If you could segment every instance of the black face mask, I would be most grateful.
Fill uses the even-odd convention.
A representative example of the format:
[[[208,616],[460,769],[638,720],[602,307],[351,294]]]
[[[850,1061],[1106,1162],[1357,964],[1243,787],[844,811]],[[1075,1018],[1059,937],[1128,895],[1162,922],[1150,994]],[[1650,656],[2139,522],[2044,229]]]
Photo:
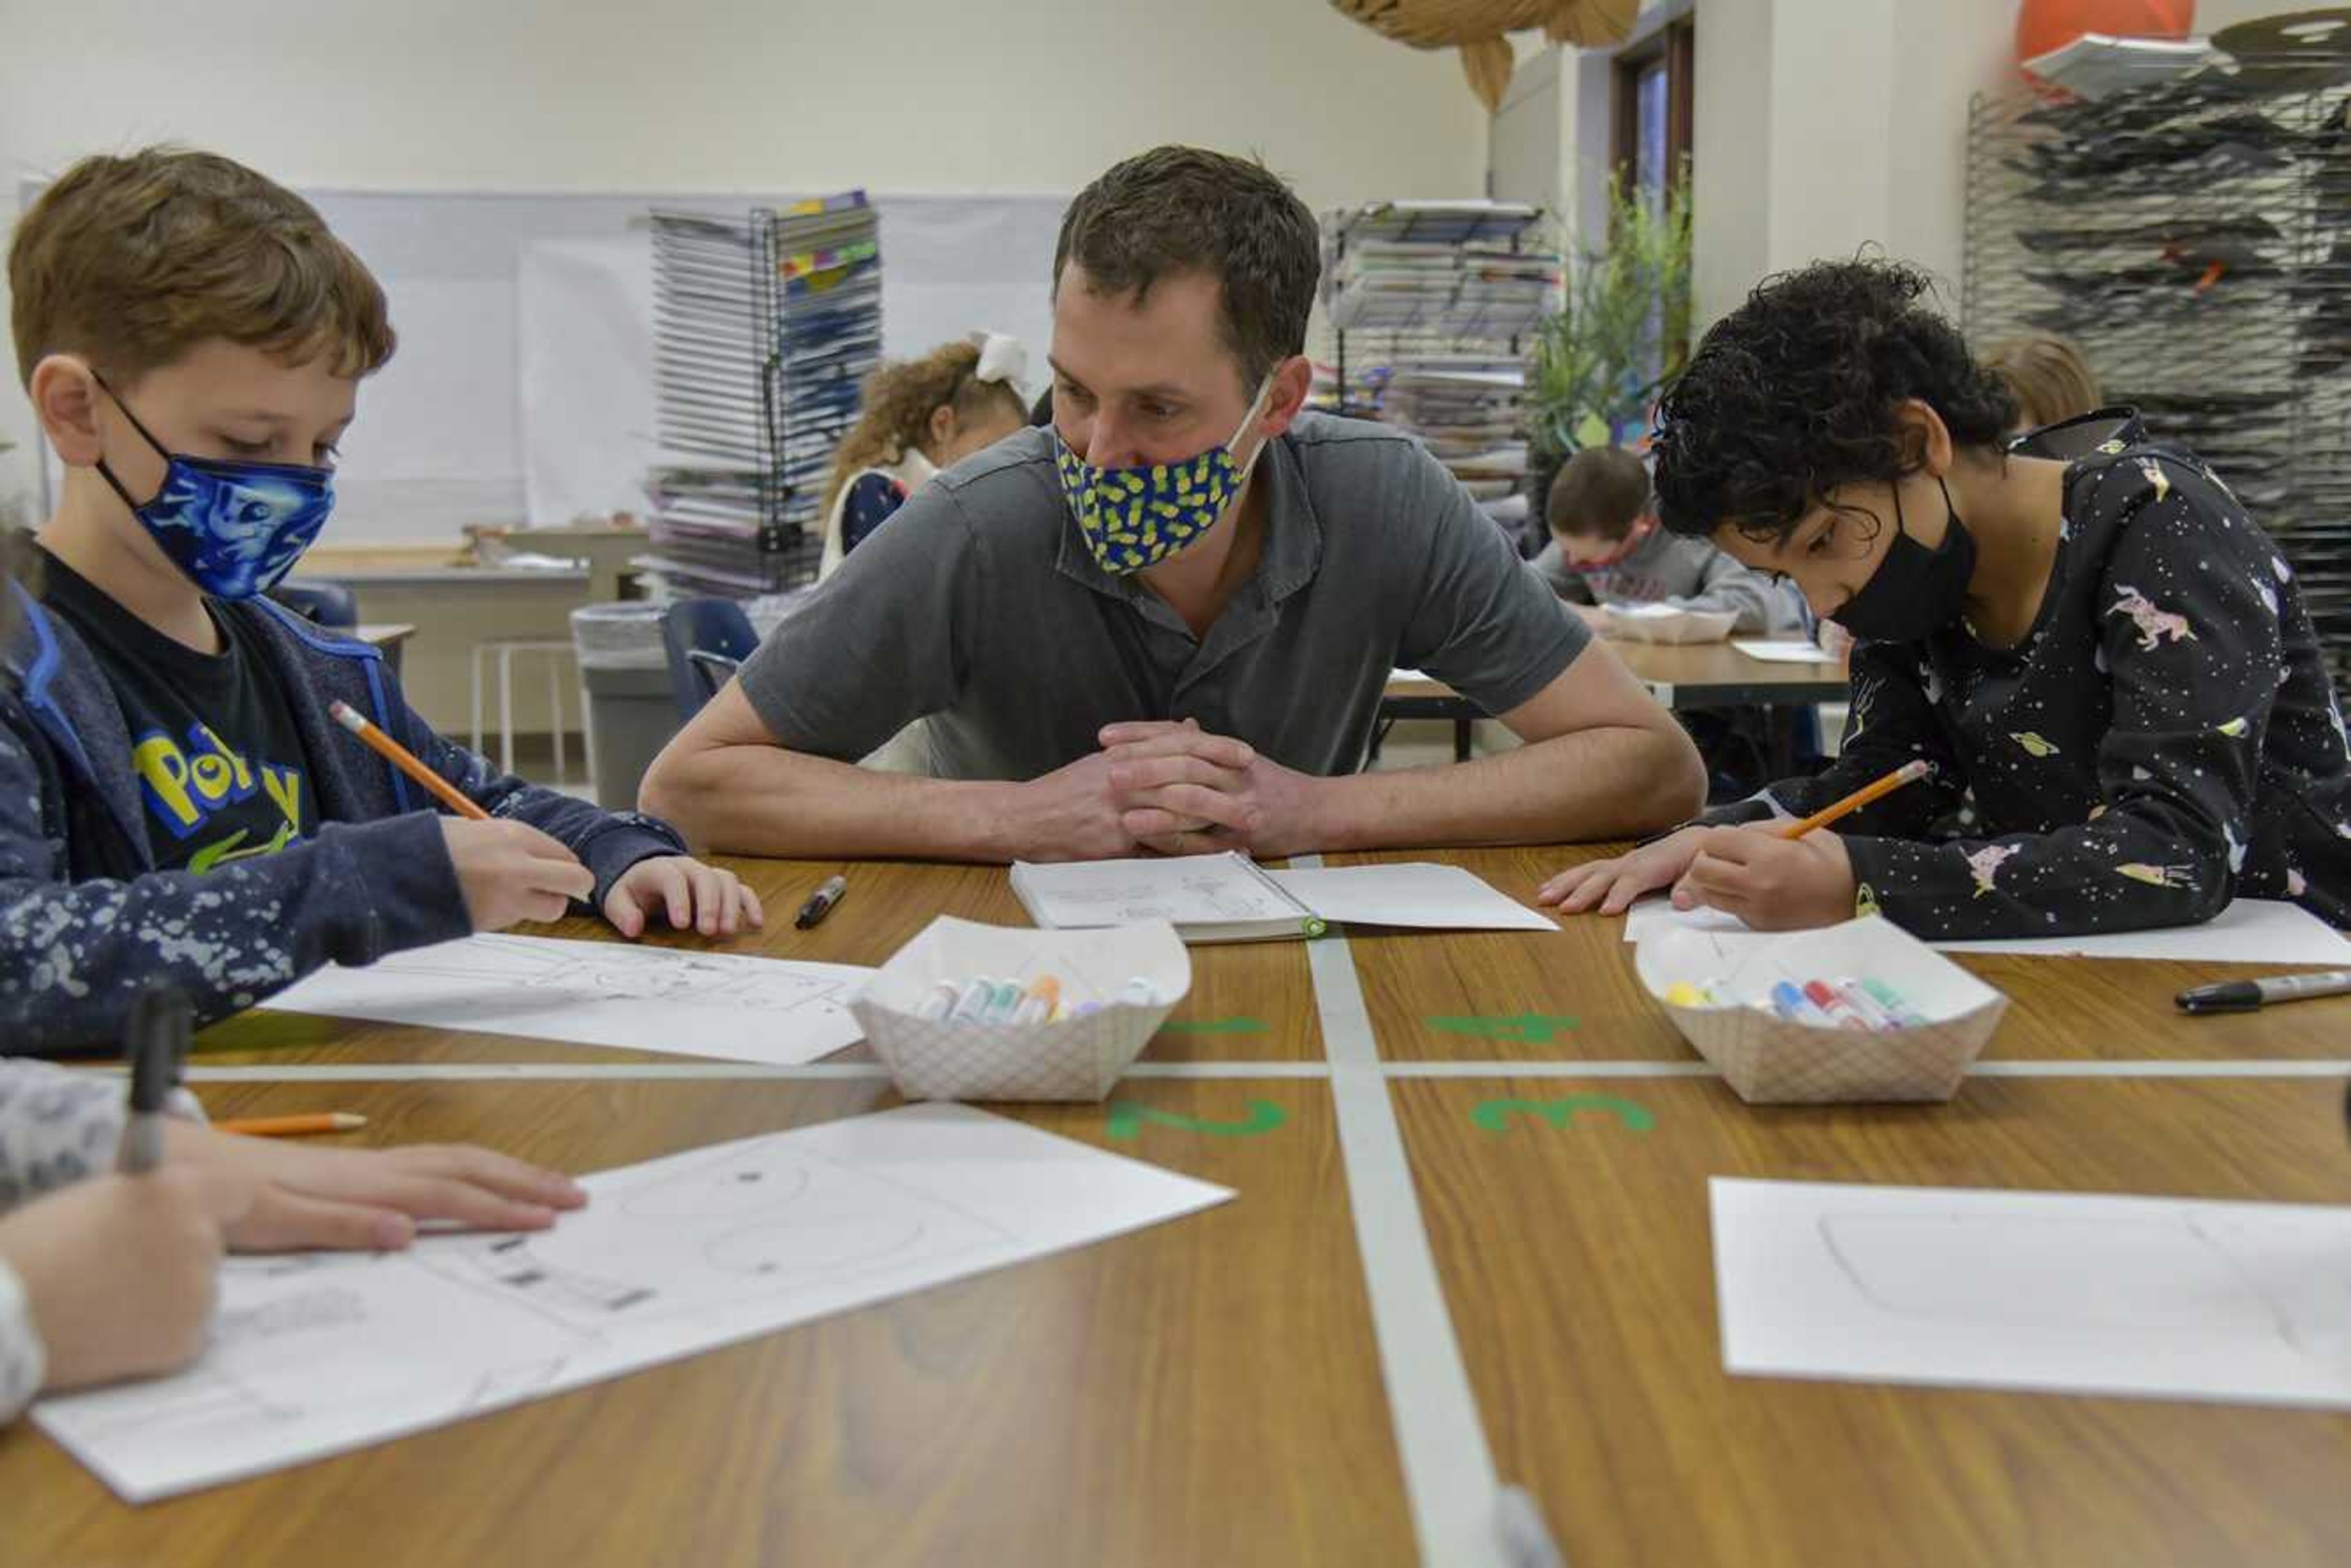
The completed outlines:
[[[1907,534],[1903,523],[1898,485],[1894,488],[1897,534],[1873,575],[1832,617],[1860,639],[1894,642],[1917,641],[1959,620],[1977,558],[1974,541],[1951,506],[1947,486],[1938,475],[1949,517],[1941,546],[1930,550]]]

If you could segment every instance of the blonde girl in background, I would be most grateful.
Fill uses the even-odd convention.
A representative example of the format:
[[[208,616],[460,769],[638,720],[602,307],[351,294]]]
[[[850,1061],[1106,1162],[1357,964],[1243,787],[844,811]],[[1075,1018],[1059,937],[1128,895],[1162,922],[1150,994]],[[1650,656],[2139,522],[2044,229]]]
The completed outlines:
[[[945,344],[918,359],[883,365],[865,383],[862,415],[838,450],[825,496],[826,532],[818,577],[829,578],[860,542],[890,517],[911,493],[938,472],[1025,426],[1029,407],[1020,384],[1026,370],[1026,350],[1017,340],[1001,334],[978,331],[966,340]]]

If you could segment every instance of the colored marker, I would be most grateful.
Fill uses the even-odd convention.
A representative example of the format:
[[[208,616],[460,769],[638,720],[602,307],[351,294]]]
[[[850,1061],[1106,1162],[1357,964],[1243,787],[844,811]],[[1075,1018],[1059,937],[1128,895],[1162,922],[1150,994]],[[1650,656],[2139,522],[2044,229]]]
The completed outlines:
[[[1707,988],[1687,981],[1677,981],[1668,986],[1665,999],[1671,1005],[1686,1007],[1709,1007],[1717,1005],[1715,997]]]
[[[813,893],[798,912],[795,922],[796,928],[804,930],[813,927],[826,918],[846,893],[846,877],[837,874],[830,877]]]
[[[920,1016],[933,1021],[945,1021],[953,1016],[961,995],[961,988],[951,981],[942,980],[935,983],[932,993],[920,1008]]]
[[[967,982],[961,991],[956,1005],[950,1016],[950,1021],[964,1023],[981,1021],[994,997],[994,983],[982,977]]]
[[[1862,979],[1861,986],[1900,1027],[1908,1028],[1921,1027],[1928,1021],[1897,991],[1879,979],[1872,977]]]
[[[1017,981],[1006,980],[995,986],[980,1021],[994,1024],[1011,1022],[1020,1001],[1021,990]]]
[[[1862,1019],[1873,1031],[1882,1031],[1898,1027],[1894,1017],[1855,979],[1841,977],[1828,982],[1835,996]]]
[[[131,1066],[125,1121],[119,1139],[117,1167],[122,1175],[139,1175],[153,1170],[162,1161],[163,1125],[171,1095],[178,1084],[192,1030],[192,1009],[182,993],[156,986],[138,996],[129,1018],[124,1044]]]
[[[1044,1023],[1051,1019],[1060,1006],[1061,985],[1056,976],[1045,975],[1033,981],[1023,995],[1011,1021],[1022,1024]]]
[[[2242,1011],[2281,1002],[2351,993],[2351,971],[2328,971],[2258,979],[2221,982],[2189,988],[2178,994],[2175,1006],[2186,1012]]]
[[[1803,990],[1791,982],[1783,980],[1774,983],[1770,997],[1770,1006],[1783,1020],[1818,1027],[1828,1027],[1834,1021],[1808,999]]]
[[[1814,979],[1805,983],[1802,993],[1839,1028],[1866,1031],[1872,1027],[1866,1018],[1845,1002],[1831,986],[1824,981]]]
[[[1117,1005],[1126,1006],[1149,1007],[1159,1004],[1155,988],[1145,977],[1134,977],[1123,988],[1116,999]]]

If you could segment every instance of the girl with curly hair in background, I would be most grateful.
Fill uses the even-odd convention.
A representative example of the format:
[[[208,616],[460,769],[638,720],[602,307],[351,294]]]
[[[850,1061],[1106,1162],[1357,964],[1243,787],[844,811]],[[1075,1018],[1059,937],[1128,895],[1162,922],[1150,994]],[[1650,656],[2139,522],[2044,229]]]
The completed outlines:
[[[1664,526],[1797,583],[1814,610],[1854,632],[1852,714],[1840,758],[1820,777],[1785,780],[1623,857],[1562,873],[1541,895],[1568,911],[1619,912],[1645,892],[1671,887],[1677,906],[1714,905],[1764,929],[1823,925],[1876,909],[1929,940],[2053,936],[2202,923],[2239,896],[2295,900],[2337,926],[2351,923],[2351,746],[2294,570],[2219,477],[2185,449],[2150,440],[2130,409],[2100,411],[2047,427],[2009,448],[2016,400],[1923,298],[1928,280],[1908,266],[1857,259],[1770,277],[1709,332],[1659,407],[1656,484]],[[1772,831],[1917,758],[1932,764],[1930,777],[1793,841]],[[1938,838],[1934,827],[1972,797],[1974,835]]]
[[[849,551],[889,517],[910,493],[935,474],[1028,424],[1029,407],[1019,384],[1026,365],[1026,352],[1016,339],[981,331],[964,340],[940,346],[919,359],[884,365],[869,376],[863,392],[862,414],[837,450],[822,507],[827,522],[819,579],[831,576]]]

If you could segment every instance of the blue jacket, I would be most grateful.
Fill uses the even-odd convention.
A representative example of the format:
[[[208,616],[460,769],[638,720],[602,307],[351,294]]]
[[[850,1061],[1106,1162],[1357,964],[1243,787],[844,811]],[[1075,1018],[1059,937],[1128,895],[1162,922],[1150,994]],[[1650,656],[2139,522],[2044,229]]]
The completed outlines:
[[[594,874],[597,907],[618,877],[640,859],[684,852],[675,829],[638,813],[613,813],[494,771],[485,759],[437,735],[410,709],[375,648],[319,628],[265,599],[214,605],[255,631],[301,737],[322,822],[318,834],[268,856],[234,861],[202,873],[154,869],[126,724],[101,667],[69,625],[49,613],[11,577],[0,683],[0,1054],[37,1054],[114,1045],[133,997],[152,980],[182,988],[205,1023],[251,1006],[331,961],[361,966],[392,953],[471,934],[464,897],[432,799],[330,719],[329,703],[340,698],[371,719],[493,815],[525,821],[566,844]]]

